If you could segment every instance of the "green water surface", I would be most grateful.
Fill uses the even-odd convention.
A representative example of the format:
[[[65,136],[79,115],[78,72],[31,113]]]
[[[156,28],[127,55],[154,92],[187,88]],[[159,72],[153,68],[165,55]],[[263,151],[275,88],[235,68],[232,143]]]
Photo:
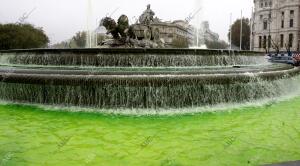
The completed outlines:
[[[143,166],[152,165],[156,166],[203,165],[259,165],[300,159],[300,97],[288,101],[270,104],[262,107],[248,107],[217,113],[206,113],[193,115],[175,116],[155,116],[145,117],[110,115],[87,113],[74,113],[45,111],[39,107],[16,105],[0,105],[0,165],[32,165],[36,166],[53,165],[73,166],[78,165],[129,166],[139,165]]]

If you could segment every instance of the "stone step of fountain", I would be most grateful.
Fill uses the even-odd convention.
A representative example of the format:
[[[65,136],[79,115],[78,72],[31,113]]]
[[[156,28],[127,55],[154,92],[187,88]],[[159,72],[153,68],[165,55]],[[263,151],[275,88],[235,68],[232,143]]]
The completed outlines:
[[[282,64],[278,65],[270,64],[271,65],[253,66],[240,66],[240,68],[232,67],[220,67],[198,68],[81,68],[71,67],[67,68],[63,67],[54,67],[40,66],[36,67],[18,66],[0,66],[0,73],[33,74],[46,74],[69,75],[189,75],[212,74],[229,74],[236,73],[234,74],[245,73],[251,73],[266,72],[288,70],[293,69],[293,66],[289,65]]]
[[[8,83],[42,84],[53,85],[71,85],[75,86],[86,85],[108,85],[121,86],[119,85],[128,86],[159,86],[192,85],[215,84],[223,84],[246,83],[253,82],[261,80],[274,80],[291,77],[296,75],[300,73],[300,68],[295,68],[288,70],[266,72],[252,73],[241,73],[219,74],[188,75],[178,75],[174,74],[170,75],[74,75],[52,74],[22,73],[4,72],[0,73],[0,81]]]

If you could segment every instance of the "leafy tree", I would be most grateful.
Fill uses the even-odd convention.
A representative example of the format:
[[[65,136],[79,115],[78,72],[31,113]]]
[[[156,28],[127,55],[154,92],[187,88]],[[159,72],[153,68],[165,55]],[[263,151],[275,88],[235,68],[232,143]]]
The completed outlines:
[[[172,44],[173,47],[176,48],[188,48],[189,47],[189,43],[187,38],[182,38],[181,37],[173,39]]]
[[[76,33],[71,39],[57,43],[51,46],[53,48],[85,48],[86,44],[86,40],[87,36],[85,35],[88,34],[84,31],[80,31]],[[100,34],[98,34],[97,37],[97,42],[98,44],[105,40],[109,38],[108,36]],[[93,36],[93,37],[92,41],[94,45],[96,43],[95,38],[95,36]],[[95,35],[97,34],[93,34]]]
[[[52,45],[51,48],[61,49],[68,48],[77,48],[77,47],[76,43],[72,40],[65,40],[67,41],[63,41],[59,43],[57,43]]]
[[[36,28],[32,25],[30,24],[0,24],[0,49],[20,49],[37,48],[46,47],[49,42],[49,39],[42,29],[43,28]]]
[[[242,21],[242,50],[249,50],[250,48],[250,22],[248,18],[243,18]],[[240,46],[240,35],[241,23],[241,19],[237,19],[232,26],[232,44],[238,46]],[[230,31],[228,34],[228,38],[230,41]]]
[[[205,42],[205,46],[206,45],[208,49],[224,49],[228,48],[228,44],[224,41],[223,40],[213,41],[206,40]]]
[[[77,32],[76,35],[71,39],[76,43],[77,47],[84,48],[86,45],[87,37],[87,33],[84,31],[79,31],[81,32]]]

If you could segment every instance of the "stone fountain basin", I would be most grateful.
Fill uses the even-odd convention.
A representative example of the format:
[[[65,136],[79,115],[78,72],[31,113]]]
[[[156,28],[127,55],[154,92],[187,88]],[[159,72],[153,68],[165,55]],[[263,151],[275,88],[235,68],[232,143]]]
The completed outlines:
[[[109,85],[144,86],[159,86],[182,85],[209,84],[223,84],[246,83],[255,80],[253,79],[268,80],[273,80],[290,77],[300,73],[300,69],[290,65],[278,64],[268,64],[270,65],[252,66],[218,67],[196,68],[116,68],[68,68],[60,67],[62,68],[47,67],[43,68],[39,67],[8,67],[0,66],[0,81],[8,83],[40,84],[47,85],[70,85],[74,86],[87,85]]]
[[[226,103],[242,103],[275,98],[295,92],[298,87],[300,69],[289,65],[268,63],[262,53],[220,50],[174,49],[74,49],[61,50],[45,49],[17,50],[0,51],[0,99],[5,101],[73,106],[116,109],[121,108],[170,108],[203,107]]]

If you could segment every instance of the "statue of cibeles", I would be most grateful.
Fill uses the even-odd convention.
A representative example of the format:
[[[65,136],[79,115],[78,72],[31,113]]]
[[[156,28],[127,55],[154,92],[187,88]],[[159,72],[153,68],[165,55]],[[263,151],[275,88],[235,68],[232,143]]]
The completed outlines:
[[[151,5],[149,4],[148,3],[147,8],[139,18],[139,22],[142,24],[144,24],[148,25],[152,22],[154,21],[154,17],[155,13],[151,10]]]

